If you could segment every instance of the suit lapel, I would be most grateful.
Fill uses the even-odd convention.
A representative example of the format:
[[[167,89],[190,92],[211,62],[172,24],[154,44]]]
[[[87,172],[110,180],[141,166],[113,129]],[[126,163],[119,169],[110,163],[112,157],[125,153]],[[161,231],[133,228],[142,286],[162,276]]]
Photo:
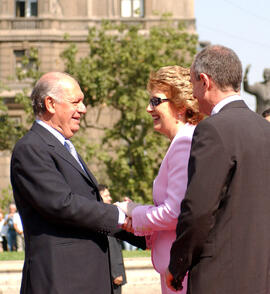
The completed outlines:
[[[43,140],[47,143],[50,148],[54,148],[54,151],[63,159],[71,164],[74,168],[78,170],[82,176],[92,183],[97,187],[97,182],[94,177],[88,169],[86,165],[83,161],[79,155],[79,158],[86,172],[83,171],[79,164],[76,160],[70,153],[61,143],[57,138],[46,129],[35,122],[32,127],[31,130],[40,135]]]
[[[90,171],[85,163],[82,159],[80,155],[78,153],[78,156],[88,176],[91,180],[96,186],[97,188],[98,184],[98,183],[94,176]]]

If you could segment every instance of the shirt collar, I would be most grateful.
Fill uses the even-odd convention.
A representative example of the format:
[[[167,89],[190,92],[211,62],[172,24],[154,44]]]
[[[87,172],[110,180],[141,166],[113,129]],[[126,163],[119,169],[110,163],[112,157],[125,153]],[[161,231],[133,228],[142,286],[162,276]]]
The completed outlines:
[[[48,124],[41,120],[37,119],[36,118],[36,123],[37,123],[46,129],[53,135],[64,145],[66,139],[65,138],[62,134],[52,127],[48,125]]]
[[[232,95],[234,96],[230,96],[222,100],[218,103],[216,104],[212,110],[211,115],[213,115],[219,112],[221,109],[222,108],[229,103],[234,101],[243,100],[241,97],[242,96],[236,95]]]

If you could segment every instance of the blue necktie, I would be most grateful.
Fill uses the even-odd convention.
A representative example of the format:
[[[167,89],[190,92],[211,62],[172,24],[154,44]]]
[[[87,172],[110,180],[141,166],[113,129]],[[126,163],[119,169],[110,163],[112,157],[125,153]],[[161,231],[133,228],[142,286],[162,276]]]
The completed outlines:
[[[66,148],[76,160],[84,171],[85,171],[83,166],[79,159],[78,155],[74,146],[71,141],[67,140],[66,139],[64,145]]]

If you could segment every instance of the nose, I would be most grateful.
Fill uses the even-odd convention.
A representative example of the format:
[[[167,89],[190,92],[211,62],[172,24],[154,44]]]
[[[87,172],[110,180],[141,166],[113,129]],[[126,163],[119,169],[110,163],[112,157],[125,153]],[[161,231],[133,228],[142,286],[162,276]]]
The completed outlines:
[[[149,103],[146,109],[147,112],[149,113],[153,111],[153,108],[150,103]]]
[[[78,105],[78,112],[83,113],[85,114],[86,112],[86,108],[85,104],[81,101]]]

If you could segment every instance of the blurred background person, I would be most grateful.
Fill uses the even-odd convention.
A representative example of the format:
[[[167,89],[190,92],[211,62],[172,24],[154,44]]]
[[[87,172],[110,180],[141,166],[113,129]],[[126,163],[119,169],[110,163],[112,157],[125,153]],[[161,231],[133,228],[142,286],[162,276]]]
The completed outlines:
[[[111,277],[113,285],[113,293],[116,294],[120,294],[122,289],[122,284],[123,286],[126,282],[126,277],[123,259],[122,252],[122,248],[121,241],[113,237],[108,236],[109,246],[110,257],[111,269]],[[98,187],[99,191],[104,203],[109,204],[111,204],[112,200],[110,193],[107,186],[103,184],[99,184]]]
[[[129,251],[133,251],[139,249],[137,247],[133,245],[126,241],[123,241],[123,246],[125,250]]]
[[[17,250],[18,251],[24,251],[24,239],[23,228],[20,215],[16,212],[13,217],[13,220],[14,228],[17,234],[16,236]]]
[[[4,250],[4,246],[3,241],[4,241],[2,233],[2,230],[4,226],[4,215],[1,209],[0,212],[0,240],[1,246],[0,251],[7,251],[5,250]]]
[[[269,108],[265,110],[264,110],[262,114],[263,117],[270,122],[270,108]]]
[[[5,215],[4,221],[4,225],[8,226],[7,227],[7,230],[6,235],[7,241],[8,251],[17,251],[17,233],[14,227],[14,223],[13,219],[16,212],[17,211],[16,206],[13,202],[9,206],[9,213]]]
[[[159,69],[156,73],[151,73],[147,88],[150,95],[149,104],[146,111],[152,116],[153,120],[154,130],[168,137],[171,143],[163,160],[156,178],[153,184],[153,197],[154,205],[142,205],[129,201],[118,203],[119,207],[130,217],[132,217],[132,225],[135,235],[146,236],[147,243],[151,250],[153,266],[160,273],[161,279],[162,294],[175,293],[166,286],[165,275],[165,271],[169,264],[171,243],[176,239],[176,227],[177,221],[180,211],[180,206],[181,202],[184,197],[187,185],[187,169],[193,133],[196,125],[203,118],[198,109],[198,102],[193,96],[190,80],[190,70],[179,66],[167,66]],[[183,290],[176,293],[186,293],[186,279]],[[127,231],[131,228],[127,226]]]

